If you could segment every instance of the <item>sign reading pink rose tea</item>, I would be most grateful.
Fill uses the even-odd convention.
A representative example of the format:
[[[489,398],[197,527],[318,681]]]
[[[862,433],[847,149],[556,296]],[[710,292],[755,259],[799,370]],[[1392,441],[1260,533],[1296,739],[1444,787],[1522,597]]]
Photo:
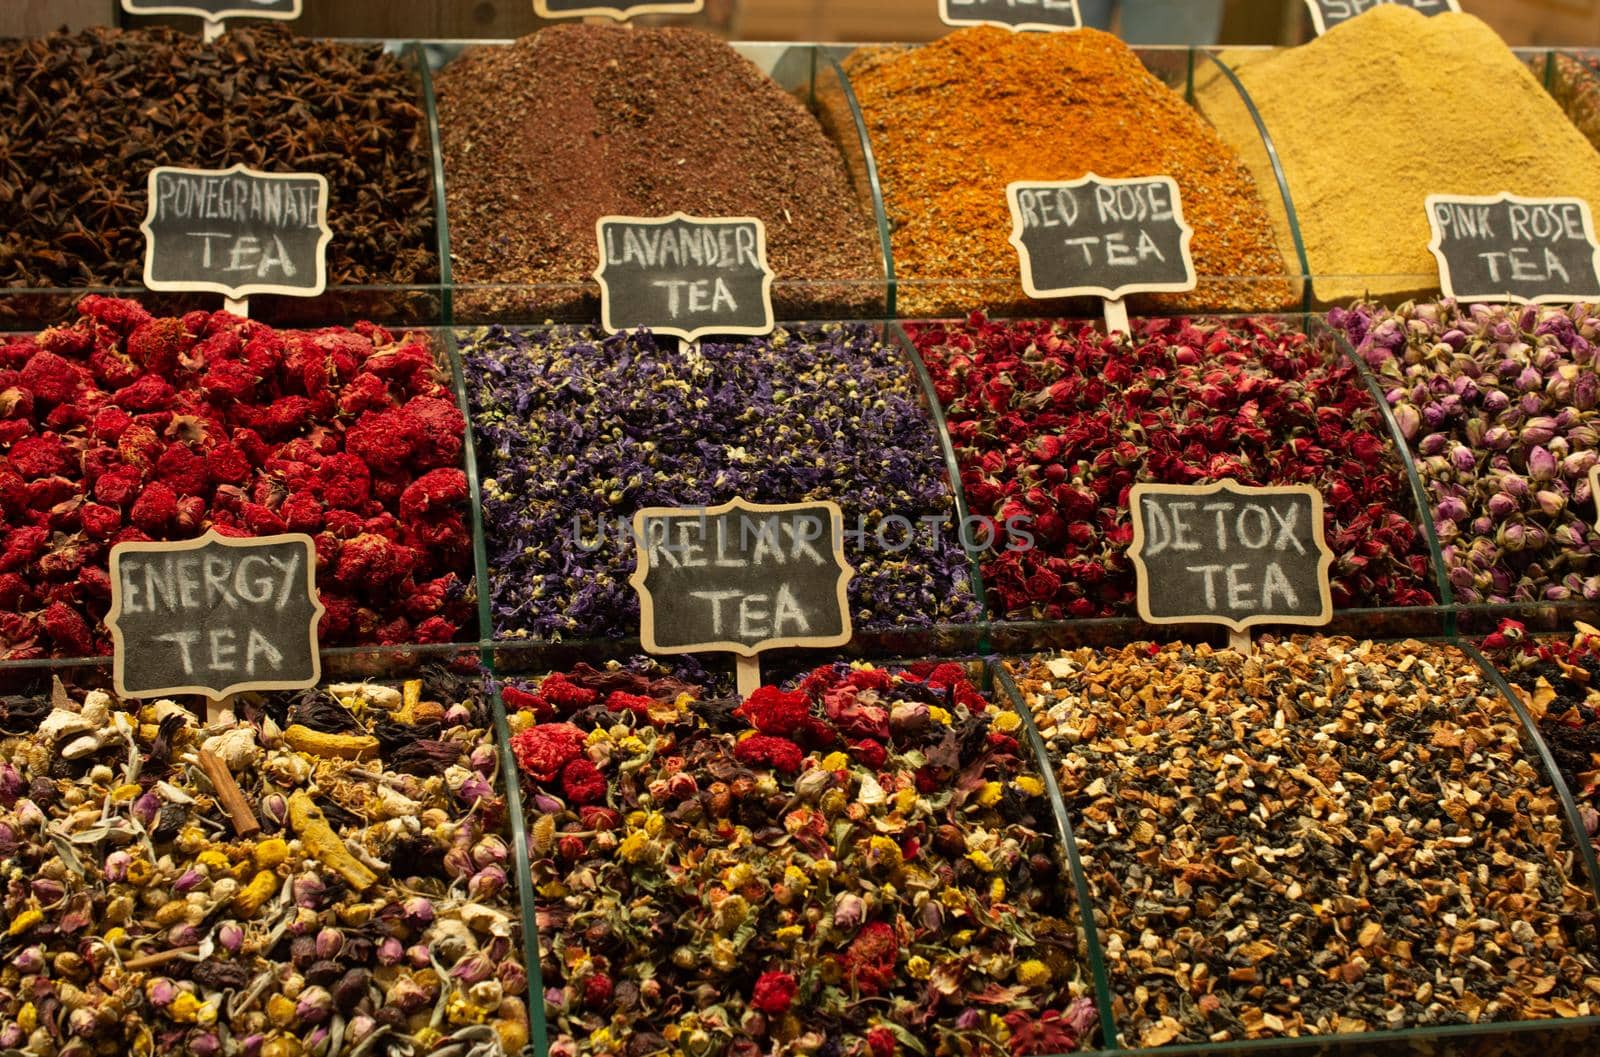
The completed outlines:
[[[316,686],[321,674],[317,630],[324,610],[315,589],[315,546],[308,534],[287,534],[250,538],[224,537],[213,530],[195,541],[122,543],[112,549],[109,572],[113,600],[106,622],[114,644],[113,676],[116,694],[129,699],[200,693],[216,701],[245,690],[289,690]]]
[[[138,15],[169,14],[194,15],[215,23],[230,18],[262,18],[288,20],[298,19],[302,12],[302,0],[121,0],[123,11]]]
[[[203,170],[162,166],[151,170],[148,182],[148,212],[141,227],[146,239],[143,281],[151,290],[216,292],[237,300],[256,293],[319,296],[326,287],[326,248],[333,235],[327,223],[328,181],[320,174],[264,173],[239,165],[226,170]]]
[[[1375,7],[1391,3],[1409,7],[1429,16],[1450,12],[1460,12],[1459,0],[1304,0],[1309,8],[1316,33],[1320,36],[1330,29]]]
[[[602,323],[607,332],[645,328],[693,342],[708,334],[758,336],[770,333],[775,325],[770,288],[775,274],[767,263],[765,224],[757,217],[699,218],[679,213],[657,218],[606,216],[596,222],[600,264],[593,274],[601,286]]]
[[[1579,198],[1526,198],[1502,192],[1499,196],[1429,195],[1426,202],[1432,235],[1429,247],[1439,261],[1441,290],[1445,296],[1462,301],[1534,303],[1590,301],[1600,297],[1600,253],[1589,203]]]
[[[1082,21],[1077,0],[939,0],[939,12],[942,22],[952,26],[966,26],[984,24],[997,25],[1016,30],[1067,30],[1081,28]]]
[[[1170,176],[1109,179],[1091,174],[1077,180],[1060,182],[1012,182],[1006,189],[1013,225],[1010,241],[1019,251],[1022,285],[1029,296],[1037,299],[1092,295],[1114,301],[1136,292],[1183,292],[1196,287],[1196,273],[1190,248],[1193,231],[1184,220],[1179,187]]]
[[[1130,555],[1136,566],[1138,612],[1149,624],[1218,623],[1238,632],[1263,623],[1321,626],[1331,622],[1333,612],[1329,574],[1334,557],[1325,540],[1323,499],[1312,486],[1249,487],[1228,481],[1206,486],[1136,484],[1129,494],[1135,534]]]
[[[608,17],[621,21],[640,15],[653,13],[672,14],[692,14],[703,10],[705,0],[649,0],[639,3],[601,3],[594,0],[533,0],[534,12],[542,18],[564,18],[598,16]]]

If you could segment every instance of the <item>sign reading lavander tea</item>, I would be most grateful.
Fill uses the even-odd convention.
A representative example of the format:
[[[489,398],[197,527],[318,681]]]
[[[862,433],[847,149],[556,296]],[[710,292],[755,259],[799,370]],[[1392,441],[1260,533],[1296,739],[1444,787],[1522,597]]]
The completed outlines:
[[[1316,33],[1320,36],[1335,26],[1351,19],[1373,8],[1391,3],[1409,7],[1429,16],[1450,12],[1460,12],[1459,0],[1305,0],[1310,11]]]
[[[321,676],[317,629],[324,610],[315,590],[315,546],[310,535],[288,534],[250,538],[225,537],[213,530],[191,541],[122,543],[113,547],[110,559],[112,605],[105,622],[112,635],[114,688],[120,697],[139,698],[198,693],[216,700],[247,690],[285,690],[315,687]]]
[[[146,240],[143,282],[154,291],[213,291],[238,300],[259,293],[317,296],[326,288],[326,248],[333,235],[327,223],[328,182],[321,174],[265,173],[238,165],[226,170],[204,170],[162,166],[149,172],[147,215],[141,227]]]
[[[845,586],[854,574],[843,553],[843,514],[833,502],[763,505],[737,500],[712,508],[647,508],[636,513],[633,526],[638,566],[630,580],[641,600],[641,642],[648,653],[731,652],[747,659],[777,647],[836,647],[848,643],[853,633]]]
[[[1430,195],[1426,201],[1432,236],[1429,247],[1439,261],[1441,289],[1445,296],[1462,301],[1507,301],[1521,303],[1570,302],[1600,298],[1600,254],[1589,204],[1580,198],[1526,198],[1502,192],[1499,196]]]
[[[607,332],[645,328],[693,342],[706,335],[766,335],[775,327],[771,293],[774,274],[767,262],[765,226],[758,217],[699,218],[677,213],[659,218],[605,216],[596,223],[600,265],[593,274],[601,286],[602,323]]]
[[[939,12],[942,22],[952,26],[966,26],[984,24],[998,25],[1016,30],[1066,30],[1082,28],[1082,21],[1077,0],[939,0]]]
[[[674,14],[692,14],[703,10],[705,0],[650,0],[637,4],[621,3],[606,4],[591,0],[533,0],[534,12],[542,18],[563,18],[597,16],[609,17],[621,21],[640,15],[653,13]]]
[[[1136,484],[1129,494],[1135,535],[1130,555],[1136,566],[1138,608],[1141,619],[1150,624],[1219,623],[1239,632],[1258,624],[1269,623],[1320,626],[1330,622],[1333,613],[1329,573],[1334,557],[1325,542],[1323,497],[1311,486],[1247,487],[1230,480],[1207,486]]]
[[[1077,180],[1061,182],[1012,182],[1006,189],[1014,228],[1009,240],[1019,252],[1023,289],[1033,298],[1095,296],[1114,301],[1136,292],[1180,292],[1194,289],[1197,279],[1190,247],[1193,229],[1184,221],[1179,188],[1170,176],[1111,179],[1091,174]]]
[[[298,19],[302,12],[302,0],[122,0],[122,9],[129,13],[139,15],[169,14],[192,15],[211,21],[248,17],[287,20]]]

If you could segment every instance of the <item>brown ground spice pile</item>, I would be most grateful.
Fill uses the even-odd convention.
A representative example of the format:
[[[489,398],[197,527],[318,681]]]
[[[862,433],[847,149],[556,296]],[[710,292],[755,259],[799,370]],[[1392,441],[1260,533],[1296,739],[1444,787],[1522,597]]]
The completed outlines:
[[[849,314],[853,301],[881,304],[883,275],[876,229],[851,182],[839,151],[807,108],[726,44],[702,32],[565,25],[545,29],[508,46],[471,50],[440,73],[437,80],[455,280],[471,284],[583,284],[585,290],[544,290],[535,295],[543,315],[598,317],[596,220],[607,214],[653,216],[679,211],[700,216],[757,216],[765,223],[779,319],[827,307]],[[802,288],[794,283],[851,279],[859,287]]]
[[[1145,69],[1133,52],[1113,36],[1093,30],[1022,35],[993,27],[974,27],[917,49],[872,48],[853,53],[845,65],[867,119],[891,219],[901,315],[955,315],[985,306],[992,312],[1056,313],[1069,310],[1063,302],[1031,302],[1022,291],[1005,190],[1011,180],[1072,180],[1092,171],[1107,178],[1170,174],[1181,188],[1185,217],[1195,230],[1192,246],[1201,286],[1190,294],[1153,296],[1134,305],[1182,310],[1271,308],[1286,305],[1292,296],[1287,282],[1220,282],[1206,276],[1283,276],[1288,272],[1275,244],[1266,204],[1239,158],[1183,99]]]

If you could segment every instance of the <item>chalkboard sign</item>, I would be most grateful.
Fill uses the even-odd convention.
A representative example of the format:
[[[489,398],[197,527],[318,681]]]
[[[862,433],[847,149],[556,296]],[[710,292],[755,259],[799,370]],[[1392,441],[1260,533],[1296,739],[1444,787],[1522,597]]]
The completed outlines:
[[[332,236],[327,223],[328,183],[322,175],[264,173],[239,165],[223,171],[159,167],[149,173],[147,215],[141,227],[146,239],[144,282],[150,289],[165,291],[213,291],[238,299],[257,292],[317,297],[326,286],[325,249]]]
[[[1412,8],[1428,16],[1461,10],[1458,0],[1305,0],[1310,11],[1316,33],[1320,36],[1333,27],[1376,7],[1391,3]]]
[[[984,24],[998,25],[1016,30],[1067,30],[1081,28],[1082,21],[1077,0],[940,0],[939,12],[942,22],[952,26],[966,26]]]
[[[183,3],[176,0],[122,0],[122,9],[129,13],[139,15],[169,14],[192,15],[212,21],[245,17],[287,20],[298,19],[302,12],[302,0],[189,0]]]
[[[213,531],[193,541],[124,543],[113,547],[110,562],[112,605],[106,623],[114,644],[114,685],[118,696],[135,698],[199,693],[218,700],[240,691],[301,689],[316,685],[321,676],[317,629],[324,609],[315,591],[315,545],[308,534],[289,534],[252,538],[225,537]]]
[[[596,223],[600,265],[593,274],[601,284],[602,324],[609,333],[643,327],[693,342],[706,335],[766,335],[775,327],[770,290],[774,274],[767,264],[765,226],[759,218],[697,218],[678,213],[660,218],[606,216]]]
[[[848,643],[853,632],[845,588],[853,573],[843,554],[843,516],[839,507],[831,502],[760,506],[739,499],[715,508],[652,508],[638,511],[633,522],[638,565],[630,581],[641,597],[641,640],[648,653],[732,652],[746,658],[775,647],[834,647]]]
[[[1329,573],[1334,556],[1325,543],[1323,497],[1311,486],[1250,488],[1228,481],[1208,486],[1135,485],[1130,494],[1135,536],[1130,554],[1136,566],[1139,617],[1150,624],[1219,623],[1238,631],[1263,623],[1321,626],[1332,621],[1332,605]]]
[[[1439,261],[1441,288],[1445,296],[1464,301],[1507,301],[1521,303],[1570,302],[1600,298],[1600,251],[1588,202],[1577,198],[1526,198],[1505,193],[1495,197],[1431,195],[1425,200],[1433,236],[1429,247]]]
[[[621,21],[640,15],[653,13],[676,14],[691,14],[703,10],[705,0],[648,0],[644,3],[630,4],[626,3],[604,4],[591,0],[533,0],[534,11],[541,18],[608,17]]]
[[[1091,295],[1115,301],[1133,292],[1181,292],[1195,288],[1196,274],[1190,249],[1193,229],[1184,222],[1180,193],[1175,181],[1167,176],[1108,179],[1091,174],[1077,180],[1062,182],[1013,182],[1006,189],[1014,227],[1009,241],[1019,250],[1023,288],[1033,299]]]

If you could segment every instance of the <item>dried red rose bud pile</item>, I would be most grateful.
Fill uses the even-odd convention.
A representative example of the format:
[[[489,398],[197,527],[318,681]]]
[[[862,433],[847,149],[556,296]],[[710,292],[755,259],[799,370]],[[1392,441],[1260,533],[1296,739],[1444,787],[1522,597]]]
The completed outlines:
[[[730,1057],[787,1052],[873,1057],[941,1052],[976,1055],[1069,1053],[1093,1043],[1097,1016],[1078,947],[1079,921],[1045,791],[1030,752],[1018,743],[1019,714],[990,707],[962,665],[925,665],[893,670],[839,664],[818,668],[787,692],[768,685],[744,701],[711,699],[671,677],[584,668],[505,690],[528,810],[552,1054],[707,1053],[716,1038]]]
[[[450,641],[470,618],[471,535],[466,516],[468,485],[462,466],[465,423],[428,338],[395,335],[371,324],[304,332],[280,331],[221,312],[155,319],[134,302],[91,296],[81,302],[77,321],[0,346],[0,659],[110,653],[102,620],[109,606],[108,555],[113,544],[133,541],[190,539],[210,529],[233,537],[304,531],[316,539],[323,645]]]
[[[982,576],[1002,615],[1048,619],[1126,616],[1134,612],[1135,586],[1128,493],[1134,483],[1205,484],[1231,478],[1245,485],[1311,484],[1325,497],[1327,540],[1336,557],[1330,576],[1336,608],[1433,604],[1434,581],[1399,455],[1388,438],[1381,413],[1352,363],[1339,357],[1330,338],[1316,339],[1269,319],[1234,322],[1157,319],[1140,321],[1129,340],[1063,321],[994,322],[976,314],[965,324],[907,326],[933,377],[961,464],[962,481],[972,515],[995,519],[1000,540],[1015,518],[1029,523],[1037,544],[1031,551],[996,547],[982,556]]]

